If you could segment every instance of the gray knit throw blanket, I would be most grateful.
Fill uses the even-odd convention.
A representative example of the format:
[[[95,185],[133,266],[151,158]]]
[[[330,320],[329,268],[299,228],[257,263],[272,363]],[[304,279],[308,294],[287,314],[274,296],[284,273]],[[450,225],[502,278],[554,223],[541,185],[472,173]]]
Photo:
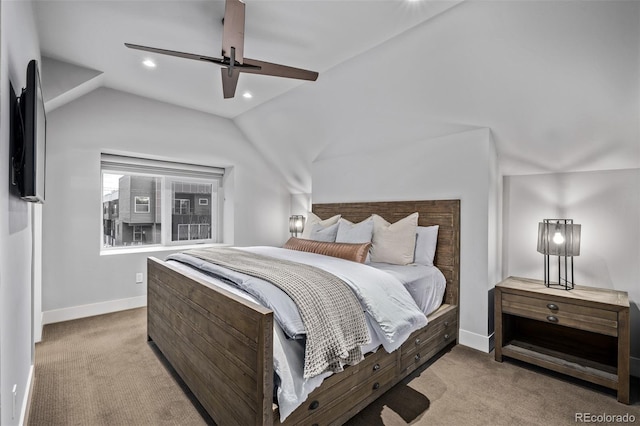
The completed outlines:
[[[241,273],[265,280],[277,286],[290,296],[298,308],[306,329],[307,335],[305,350],[304,378],[309,378],[327,371],[338,372],[343,370],[343,365],[355,364],[363,359],[360,346],[371,342],[362,306],[348,285],[334,275],[316,267],[291,261],[283,260],[230,248],[208,248],[185,251],[187,254]]]

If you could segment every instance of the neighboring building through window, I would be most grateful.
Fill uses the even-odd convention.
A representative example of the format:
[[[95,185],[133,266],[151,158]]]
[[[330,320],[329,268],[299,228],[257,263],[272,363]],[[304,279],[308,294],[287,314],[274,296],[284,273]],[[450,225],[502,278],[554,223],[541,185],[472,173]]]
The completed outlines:
[[[223,169],[125,157],[103,154],[101,164],[102,173],[103,231],[102,248],[148,245],[171,245],[198,242],[219,242],[221,201]]]

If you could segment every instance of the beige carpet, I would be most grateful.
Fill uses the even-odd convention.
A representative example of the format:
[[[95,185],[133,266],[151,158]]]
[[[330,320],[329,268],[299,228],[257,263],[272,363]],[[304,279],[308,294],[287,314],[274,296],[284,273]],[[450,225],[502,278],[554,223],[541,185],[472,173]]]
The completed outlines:
[[[175,376],[154,347],[146,342],[146,309],[137,309],[117,313],[51,325],[44,327],[43,341],[36,345],[35,378],[28,421],[30,425],[202,425],[212,422]],[[575,425],[575,413],[619,415],[632,414],[640,425],[640,408],[637,379],[632,382],[632,406],[619,405],[611,392],[583,384],[577,385],[566,380],[512,362],[496,363],[492,356],[459,345],[425,369],[399,384],[349,422],[349,425],[537,425]]]

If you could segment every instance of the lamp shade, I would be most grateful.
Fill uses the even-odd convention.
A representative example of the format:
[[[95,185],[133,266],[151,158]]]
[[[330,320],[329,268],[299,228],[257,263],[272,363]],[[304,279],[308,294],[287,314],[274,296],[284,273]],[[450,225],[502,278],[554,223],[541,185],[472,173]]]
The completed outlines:
[[[304,228],[305,220],[304,216],[300,215],[291,215],[289,221],[289,229],[290,233],[294,234],[297,236],[298,233],[302,232]]]
[[[561,256],[580,256],[580,247],[581,225],[577,224],[573,224],[573,221],[569,219],[557,219],[546,220],[538,225],[538,236],[537,251],[542,254],[546,255]]]

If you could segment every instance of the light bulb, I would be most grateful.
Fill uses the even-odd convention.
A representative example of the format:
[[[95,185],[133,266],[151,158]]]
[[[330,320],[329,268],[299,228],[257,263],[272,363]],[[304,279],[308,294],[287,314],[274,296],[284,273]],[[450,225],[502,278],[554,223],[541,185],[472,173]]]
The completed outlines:
[[[561,232],[560,231],[556,231],[553,237],[553,242],[558,245],[564,243],[565,240]]]

